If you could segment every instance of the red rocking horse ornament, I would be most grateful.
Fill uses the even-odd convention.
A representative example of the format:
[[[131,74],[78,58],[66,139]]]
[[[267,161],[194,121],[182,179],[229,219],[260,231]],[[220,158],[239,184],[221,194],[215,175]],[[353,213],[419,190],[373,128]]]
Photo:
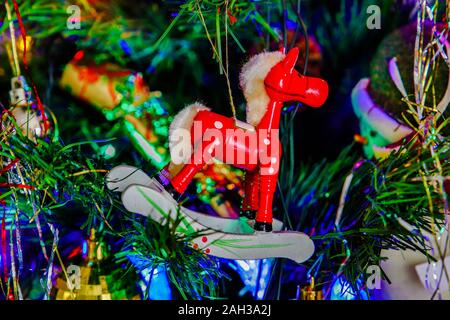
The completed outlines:
[[[188,106],[175,117],[169,131],[170,147],[172,161],[159,175],[158,180],[173,197],[178,200],[194,177],[203,167],[214,159],[245,169],[245,196],[242,203],[241,215],[256,220],[254,227],[256,231],[272,231],[272,206],[273,196],[276,189],[281,152],[278,133],[280,117],[284,102],[297,101],[313,107],[320,107],[328,97],[328,86],[325,80],[302,75],[294,69],[300,51],[294,47],[286,56],[281,52],[266,52],[253,57],[243,68],[240,78],[240,83],[247,101],[247,124],[215,113],[199,103]],[[174,164],[179,165],[177,173],[172,175]]]
[[[262,53],[252,58],[244,65],[240,78],[240,83],[247,101],[247,124],[212,112],[203,105],[196,103],[185,108],[174,118],[169,131],[171,161],[156,177],[152,178],[138,168],[126,165],[120,165],[112,169],[106,177],[107,188],[121,193],[122,203],[128,211],[146,216],[163,225],[172,219],[179,222],[176,233],[189,235],[192,247],[212,256],[230,259],[262,259],[274,257],[284,257],[300,263],[309,259],[314,252],[314,244],[308,235],[300,232],[283,230],[282,222],[272,217],[272,203],[277,181],[281,152],[278,133],[280,117],[284,101],[298,101],[313,107],[320,107],[325,101],[328,94],[328,86],[324,80],[303,76],[294,69],[298,56],[298,49],[294,48],[286,55],[282,52],[270,52]],[[180,206],[178,201],[196,173],[215,159],[245,169],[245,196],[242,203],[241,215],[248,218],[232,219],[212,216]]]

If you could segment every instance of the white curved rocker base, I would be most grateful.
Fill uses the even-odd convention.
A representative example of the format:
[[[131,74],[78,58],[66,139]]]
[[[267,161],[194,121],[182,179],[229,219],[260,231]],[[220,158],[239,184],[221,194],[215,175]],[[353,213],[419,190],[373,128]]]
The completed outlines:
[[[148,177],[142,170],[129,166],[122,165],[111,170],[107,177],[107,185],[111,190],[122,191],[122,201],[126,209],[131,212],[147,216],[162,224],[169,219],[182,218],[178,232],[188,233],[202,233],[199,237],[192,240],[193,247],[202,250],[207,254],[223,258],[243,260],[273,258],[287,258],[299,263],[303,262],[310,258],[314,252],[314,242],[305,234],[300,232],[282,231],[282,222],[274,219],[274,232],[255,232],[247,219],[229,219],[211,216],[182,207],[167,193],[157,181]]]

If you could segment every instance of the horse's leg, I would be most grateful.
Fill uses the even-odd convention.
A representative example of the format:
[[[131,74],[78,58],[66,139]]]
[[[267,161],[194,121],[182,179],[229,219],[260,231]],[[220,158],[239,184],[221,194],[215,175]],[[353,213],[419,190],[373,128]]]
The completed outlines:
[[[255,226],[254,225],[255,230],[260,231],[265,231],[269,232],[272,231],[272,226],[273,216],[272,212],[273,202],[273,197],[276,190],[278,174],[277,170],[274,174],[260,174],[259,197],[259,207],[257,212]]]
[[[260,159],[264,161],[260,164],[259,171],[260,176],[259,191],[259,206],[256,218],[254,229],[258,231],[272,231],[273,213],[272,214],[273,204],[273,198],[276,190],[279,170],[279,164],[282,152],[280,144],[276,149],[272,150],[272,149],[267,150],[267,154],[264,153],[264,156]]]
[[[204,167],[204,165],[210,162],[214,155],[214,146],[215,146],[213,142],[206,141],[201,143],[197,145],[190,159],[189,163],[185,164],[183,168],[170,180],[170,186],[174,189],[169,191],[177,200],[185,191],[189,184],[197,173]]]
[[[247,217],[249,219],[255,219],[256,215],[259,205],[259,168],[250,171],[246,171],[244,179],[244,191],[245,193],[242,201],[241,212],[240,211],[241,216]]]

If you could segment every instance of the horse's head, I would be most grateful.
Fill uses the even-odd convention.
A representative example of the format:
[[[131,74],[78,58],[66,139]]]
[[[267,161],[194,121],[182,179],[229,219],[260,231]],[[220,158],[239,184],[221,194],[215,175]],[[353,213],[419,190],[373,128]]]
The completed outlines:
[[[328,83],[322,79],[313,77],[309,77],[302,75],[294,68],[298,59],[299,49],[293,47],[281,61],[271,68],[264,80],[265,89],[270,98],[273,100],[284,102],[295,101],[301,102],[312,107],[320,107],[326,101],[328,94]]]

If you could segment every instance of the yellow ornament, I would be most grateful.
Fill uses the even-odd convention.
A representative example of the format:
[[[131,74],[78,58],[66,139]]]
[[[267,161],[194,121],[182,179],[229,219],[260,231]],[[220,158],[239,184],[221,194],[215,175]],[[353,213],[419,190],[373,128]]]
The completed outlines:
[[[114,271],[108,274],[100,274],[98,265],[108,257],[106,247],[103,242],[96,241],[94,229],[91,229],[91,234],[88,240],[88,250],[87,257],[82,266],[70,265],[64,273],[66,276],[58,277],[54,289],[54,299],[59,300],[139,300],[141,296],[137,295],[130,297],[129,290],[121,285],[121,281],[115,281],[118,277],[116,273],[122,270]]]
[[[314,278],[311,278],[311,280],[310,284],[306,286],[301,289],[301,293],[300,300],[323,300],[323,294],[322,289],[318,289],[315,285]]]

